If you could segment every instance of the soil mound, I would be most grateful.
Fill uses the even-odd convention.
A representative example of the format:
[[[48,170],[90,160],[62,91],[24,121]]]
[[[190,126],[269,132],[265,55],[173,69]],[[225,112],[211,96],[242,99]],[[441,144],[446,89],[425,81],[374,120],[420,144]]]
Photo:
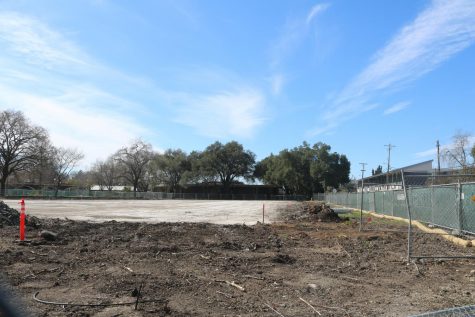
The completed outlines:
[[[306,202],[304,206],[304,212],[308,213],[314,218],[319,221],[326,222],[337,222],[341,221],[341,218],[336,214],[334,210],[324,203]]]
[[[20,219],[20,213],[15,209],[10,207],[5,203],[2,201],[0,201],[0,226],[15,226],[19,225]],[[26,218],[25,223],[28,226],[33,227],[35,228],[39,226],[39,219],[35,217],[29,216],[27,214]]]

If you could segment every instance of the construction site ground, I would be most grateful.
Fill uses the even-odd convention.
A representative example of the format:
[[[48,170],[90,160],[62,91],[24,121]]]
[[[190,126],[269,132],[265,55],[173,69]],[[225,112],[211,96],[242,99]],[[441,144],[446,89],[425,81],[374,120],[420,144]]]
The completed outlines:
[[[384,220],[384,231],[359,231],[355,214],[341,215],[347,220],[339,222],[321,222],[306,216],[300,203],[293,203],[279,213],[281,221],[270,224],[244,225],[222,225],[206,223],[147,223],[110,221],[101,223],[43,218],[37,228],[27,227],[26,243],[18,242],[18,227],[5,225],[0,228],[0,267],[6,288],[18,297],[14,304],[30,311],[33,316],[285,316],[406,316],[427,311],[475,303],[475,260],[428,260],[408,264],[406,260],[407,237],[404,223]],[[455,246],[437,235],[425,235],[419,243],[427,253],[441,254],[466,253],[471,251]],[[82,304],[107,304],[103,306],[79,306],[43,304],[34,300],[33,295],[38,292],[37,298],[51,302]],[[38,233],[45,229],[58,233],[58,239],[50,241],[38,237]],[[140,288],[139,305],[107,306],[114,303],[135,303]],[[371,219],[375,229],[378,222],[383,220]]]

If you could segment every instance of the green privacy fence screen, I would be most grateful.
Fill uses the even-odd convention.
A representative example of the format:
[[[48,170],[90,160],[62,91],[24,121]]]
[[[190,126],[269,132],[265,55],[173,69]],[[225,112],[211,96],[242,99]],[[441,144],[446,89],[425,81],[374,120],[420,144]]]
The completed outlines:
[[[234,194],[212,193],[177,193],[155,192],[137,192],[134,196],[134,193],[130,191],[96,191],[84,189],[77,189],[59,190],[56,194],[55,190],[47,189],[40,189],[36,190],[30,189],[6,189],[5,197],[16,197],[54,199],[56,198],[61,199],[176,199],[199,200],[305,200],[307,196],[299,195],[277,195],[255,194]]]
[[[408,188],[408,197],[411,210],[412,218],[419,221],[437,226],[475,234],[475,183],[465,183],[461,184],[440,185],[428,187],[420,187]],[[390,190],[388,191],[364,192],[363,197],[363,209],[369,211],[392,216],[407,218],[407,209],[403,190]],[[361,207],[361,193],[329,193],[324,195],[324,200],[330,203],[358,209]],[[322,195],[315,195],[313,199],[322,199]]]

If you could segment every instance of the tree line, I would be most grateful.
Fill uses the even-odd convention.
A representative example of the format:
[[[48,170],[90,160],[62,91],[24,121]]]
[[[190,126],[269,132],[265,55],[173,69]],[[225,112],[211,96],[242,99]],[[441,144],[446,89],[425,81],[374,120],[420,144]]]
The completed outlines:
[[[329,145],[322,143],[311,145],[305,142],[300,146],[290,149],[285,149],[258,162],[254,153],[234,140],[224,144],[217,141],[207,147],[202,151],[193,151],[189,154],[180,149],[168,149],[162,153],[155,152],[150,144],[139,139],[119,149],[104,160],[97,160],[88,171],[76,170],[84,156],[80,151],[71,148],[57,147],[52,144],[46,130],[31,123],[22,112],[11,110],[0,111],[0,195],[4,197],[8,179],[13,179],[18,183],[48,184],[54,186],[56,193],[60,187],[65,185],[87,187],[98,185],[100,190],[113,190],[114,186],[129,186],[133,192],[155,190],[162,187],[169,192],[178,192],[192,184],[220,184],[223,193],[229,193],[233,184],[242,183],[260,183],[278,186],[285,194],[310,196],[316,192],[322,192],[326,189],[342,187],[349,182],[350,163],[345,155],[332,152]]]

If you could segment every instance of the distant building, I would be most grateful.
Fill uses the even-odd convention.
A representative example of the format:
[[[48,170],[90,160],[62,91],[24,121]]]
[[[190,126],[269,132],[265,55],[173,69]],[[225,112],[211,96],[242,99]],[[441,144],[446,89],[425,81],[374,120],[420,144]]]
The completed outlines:
[[[374,192],[375,191],[398,190],[403,189],[401,174],[402,169],[406,175],[412,176],[405,179],[408,185],[418,185],[422,186],[426,184],[428,179],[433,175],[433,170],[432,166],[433,160],[429,160],[423,162],[392,170],[388,173],[384,173],[363,178],[364,191]],[[361,193],[362,187],[362,180],[358,180],[357,191]]]
[[[94,185],[89,189],[92,191],[108,191],[110,187],[106,186]],[[111,190],[114,191],[125,191],[127,187],[128,191],[129,190],[133,187],[131,186],[125,186],[119,185],[121,186],[111,186]]]

